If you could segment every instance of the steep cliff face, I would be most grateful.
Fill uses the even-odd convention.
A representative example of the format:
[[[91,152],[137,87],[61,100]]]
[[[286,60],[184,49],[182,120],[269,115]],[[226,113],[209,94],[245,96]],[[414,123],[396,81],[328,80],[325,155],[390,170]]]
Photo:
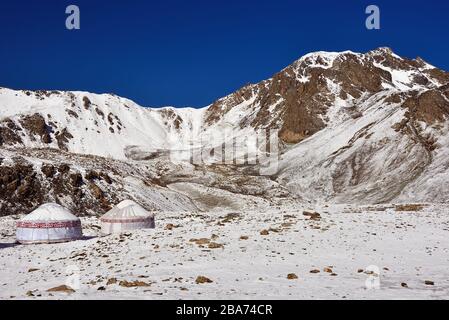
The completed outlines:
[[[420,58],[412,60],[399,57],[386,47],[363,54],[348,51],[339,53],[319,52],[308,54],[267,80],[246,86],[202,109],[144,108],[127,99],[108,94],[101,95],[84,92],[42,91],[17,91],[0,88],[0,203],[2,212],[11,213],[30,208],[44,201],[55,199],[83,212],[102,212],[121,197],[148,198],[147,206],[160,209],[166,208],[188,210],[195,208],[193,191],[188,192],[178,183],[194,183],[201,186],[271,201],[275,198],[291,198],[314,201],[355,202],[428,201],[447,201],[449,195],[448,176],[449,161],[448,132],[449,102],[449,74],[430,65]],[[270,177],[257,176],[257,165],[237,167],[233,165],[175,164],[169,156],[173,150],[187,150],[193,146],[201,152],[205,144],[216,148],[237,137],[246,137],[262,129],[277,130],[280,139],[279,168]]]

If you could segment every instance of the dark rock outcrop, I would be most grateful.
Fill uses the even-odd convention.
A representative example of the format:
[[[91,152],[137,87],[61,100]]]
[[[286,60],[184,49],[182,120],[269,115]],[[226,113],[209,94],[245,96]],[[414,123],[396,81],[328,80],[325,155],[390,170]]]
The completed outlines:
[[[52,130],[50,126],[48,126],[43,116],[37,113],[36,114],[25,116],[21,118],[20,122],[22,127],[26,129],[32,139],[37,135],[43,143],[48,144],[52,142],[51,135]]]

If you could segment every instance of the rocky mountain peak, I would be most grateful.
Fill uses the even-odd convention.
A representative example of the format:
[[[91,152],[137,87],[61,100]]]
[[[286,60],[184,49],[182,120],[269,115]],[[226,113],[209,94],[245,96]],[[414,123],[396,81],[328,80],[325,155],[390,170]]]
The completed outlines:
[[[299,142],[323,128],[328,120],[328,114],[329,108],[343,102],[352,117],[361,115],[356,109],[358,103],[372,95],[389,90],[392,95],[397,91],[429,90],[439,85],[447,83],[447,73],[437,69],[420,59],[413,60],[402,58],[393,52],[390,48],[383,47],[371,51],[365,54],[355,53],[351,51],[339,52],[316,52],[305,55],[269,79],[258,84],[246,86],[235,93],[214,103],[207,113],[207,123],[212,124],[217,122],[234,109],[248,103],[248,113],[239,119],[241,127],[250,125],[256,128],[275,128],[280,129],[280,136],[284,142],[293,143]]]

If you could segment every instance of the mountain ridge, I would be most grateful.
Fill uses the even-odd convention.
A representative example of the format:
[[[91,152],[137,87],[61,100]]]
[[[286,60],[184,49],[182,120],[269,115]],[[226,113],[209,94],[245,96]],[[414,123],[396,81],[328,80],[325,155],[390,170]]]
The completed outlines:
[[[447,178],[448,155],[449,73],[438,69],[419,58],[412,60],[400,57],[388,48],[379,48],[363,54],[351,52],[316,52],[305,55],[268,79],[255,84],[249,84],[203,108],[143,108],[131,100],[110,94],[96,94],[80,91],[18,91],[0,88],[0,147],[2,154],[1,209],[10,213],[35,206],[39,201],[55,200],[80,211],[102,212],[124,195],[140,200],[149,208],[185,210],[199,209],[206,210],[225,204],[233,207],[240,206],[232,198],[238,194],[243,205],[289,201],[312,201],[377,203],[396,201],[447,201],[449,189],[440,183]],[[230,141],[247,137],[262,131],[276,132],[279,139],[278,170],[265,178],[256,172],[264,163],[236,167],[236,161],[223,164],[214,152]],[[191,163],[192,155],[179,162],[173,162],[170,153],[192,149],[193,154],[207,155],[204,162]],[[86,156],[112,169],[107,173],[92,161],[84,161]],[[251,154],[238,151],[246,164]],[[54,163],[48,155],[56,153],[60,162]],[[225,190],[232,192],[224,197],[219,194]],[[27,200],[34,193],[37,201]],[[214,190],[214,197],[204,190]],[[171,199],[161,201],[160,196]]]

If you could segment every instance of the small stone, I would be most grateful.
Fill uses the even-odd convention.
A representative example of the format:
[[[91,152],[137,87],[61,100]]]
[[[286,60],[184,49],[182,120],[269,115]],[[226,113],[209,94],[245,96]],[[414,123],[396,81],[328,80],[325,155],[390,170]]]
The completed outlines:
[[[195,281],[196,283],[197,284],[201,284],[210,283],[214,282],[212,280],[204,276],[198,276]]]
[[[316,269],[312,269],[310,272],[310,273],[315,274],[320,273],[320,270]]]
[[[435,283],[433,281],[427,280],[425,281],[425,285],[433,286]]]
[[[210,239],[206,238],[202,238],[198,239],[191,239],[190,242],[193,242],[198,245],[203,245],[208,244],[210,243]]]
[[[401,283],[401,287],[408,288],[408,287],[407,283]]]
[[[305,211],[304,210],[303,215],[309,217],[310,220],[318,221],[321,220],[321,215],[317,212],[311,212]]]
[[[250,238],[247,236],[242,236],[241,235],[240,240],[247,240]]]
[[[213,242],[210,242],[208,246],[208,248],[213,249],[223,248],[225,246],[222,244],[217,243]]]
[[[263,236],[268,235],[269,235],[269,231],[265,229],[261,231],[260,230],[260,235],[265,235]]]
[[[287,275],[287,279],[291,280],[298,279],[298,276],[296,274],[292,273],[291,273]]]
[[[131,282],[124,280],[122,281],[120,281],[119,284],[120,286],[129,288],[130,287],[148,287],[151,285],[145,282],[136,280],[136,281]]]
[[[60,292],[69,293],[73,293],[76,291],[70,287],[66,285],[62,285],[52,288],[48,289],[47,292]]]

